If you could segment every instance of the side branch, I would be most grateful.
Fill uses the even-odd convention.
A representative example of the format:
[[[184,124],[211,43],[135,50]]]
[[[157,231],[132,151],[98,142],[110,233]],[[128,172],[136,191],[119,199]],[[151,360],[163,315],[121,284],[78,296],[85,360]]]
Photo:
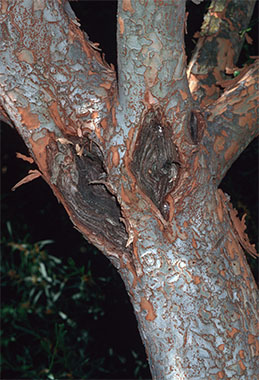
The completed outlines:
[[[206,110],[208,129],[203,141],[210,150],[209,165],[214,176],[217,185],[219,184],[232,164],[253,139],[258,135],[258,62],[255,62],[251,67],[234,86],[228,89],[218,100]]]
[[[111,190],[105,183],[109,170],[108,140],[114,131],[116,121],[113,115],[117,96],[115,71],[104,62],[96,47],[81,30],[74,14],[67,1],[57,1],[47,0],[43,2],[18,0],[2,7],[2,38],[0,42],[1,56],[0,72],[1,80],[0,86],[1,104],[3,108],[2,114],[11,120],[24,140],[40,171],[42,176],[52,189],[57,198],[61,201],[74,224],[88,240],[106,253],[116,255],[116,250],[125,248],[128,237],[125,227],[121,220],[120,208]]]
[[[190,90],[195,100],[199,101],[202,108],[210,104],[218,98],[222,92],[221,87],[221,82],[230,78],[229,75],[232,75],[236,68],[235,65],[238,60],[239,56],[245,37],[245,32],[249,24],[252,15],[256,0],[251,0],[247,1],[241,0],[226,0],[220,1],[216,0],[212,0],[211,4],[205,17],[200,33],[197,33],[198,41],[187,70]]]

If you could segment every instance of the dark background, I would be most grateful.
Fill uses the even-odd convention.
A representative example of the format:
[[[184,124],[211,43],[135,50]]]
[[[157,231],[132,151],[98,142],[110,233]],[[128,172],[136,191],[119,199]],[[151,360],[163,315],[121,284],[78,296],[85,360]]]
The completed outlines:
[[[149,378],[150,374],[145,361],[145,353],[138,332],[135,317],[123,284],[116,271],[105,257],[93,247],[89,245],[73,227],[63,208],[57,201],[47,184],[40,178],[20,187],[14,193],[10,189],[33,167],[26,162],[15,158],[15,151],[28,155],[25,145],[15,130],[2,123],[1,127],[2,161],[1,169],[2,174],[1,208],[2,238],[8,235],[7,222],[11,223],[14,234],[13,239],[19,241],[25,237],[31,242],[50,239],[55,242],[47,247],[49,254],[59,257],[65,264],[71,256],[78,267],[87,267],[91,262],[91,274],[103,296],[100,306],[104,312],[96,319],[91,318],[79,309],[76,313],[79,336],[81,328],[88,328],[92,335],[90,356],[92,360],[103,358],[102,364],[92,374],[91,378],[143,378]],[[257,243],[258,187],[258,140],[254,140],[234,164],[225,177],[221,185],[222,189],[230,195],[235,208],[238,209],[240,218],[245,211],[247,218],[248,234],[252,243]],[[71,4],[83,28],[88,34],[92,42],[99,42],[107,62],[116,65],[116,1],[78,1]],[[195,41],[192,36],[200,27],[204,10],[208,5],[207,1],[198,6],[188,2],[189,19],[186,43],[188,58],[195,45]],[[248,59],[248,55],[257,55],[257,43],[252,46],[245,45],[238,65],[242,66]],[[13,371],[3,365],[2,376],[7,379],[18,378],[20,371]],[[248,34],[257,42],[257,27],[255,27],[257,12],[256,8],[252,21],[252,29]],[[249,257],[248,259],[255,277],[258,279],[257,263]],[[12,296],[5,287],[2,295],[4,300]],[[109,279],[103,287],[100,277]],[[24,371],[20,378],[31,378]],[[37,330],[37,324],[30,327]],[[63,302],[70,303],[69,298]],[[105,366],[105,372],[100,368]],[[135,372],[138,365],[140,370]],[[92,288],[93,295],[96,290]],[[11,350],[15,351],[14,345]],[[13,296],[17,297],[16,292]]]

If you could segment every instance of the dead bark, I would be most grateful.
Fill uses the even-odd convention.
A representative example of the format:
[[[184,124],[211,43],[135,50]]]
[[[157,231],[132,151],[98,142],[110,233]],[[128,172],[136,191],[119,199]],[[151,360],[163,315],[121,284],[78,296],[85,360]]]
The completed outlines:
[[[228,168],[256,134],[256,67],[252,66],[245,74],[219,97],[219,91],[208,92],[206,79],[193,72],[193,66],[200,63],[196,52],[189,69],[189,85],[187,80],[184,42],[185,3],[180,0],[171,4],[133,0],[124,0],[118,3],[118,91],[114,69],[104,62],[97,48],[81,30],[68,2],[51,0],[43,2],[20,0],[13,4],[2,3],[1,109],[5,118],[9,118],[23,138],[43,177],[63,204],[75,227],[105,254],[117,268],[124,282],[134,308],[154,379],[222,379],[255,379],[257,374],[256,363],[256,286],[241,247],[256,255],[244,232],[244,220],[239,221],[226,195],[217,188]],[[218,11],[230,29],[233,24],[231,8],[235,2],[243,10],[243,2],[231,1],[224,3],[224,10]],[[213,88],[218,85],[217,73],[225,70],[218,57],[210,69],[213,74]],[[200,57],[206,46],[204,41],[198,45]],[[236,49],[236,33],[229,43]],[[222,38],[220,25],[215,39]],[[220,57],[223,53],[220,47],[215,56]],[[200,101],[200,105],[192,99],[189,86],[195,99]]]

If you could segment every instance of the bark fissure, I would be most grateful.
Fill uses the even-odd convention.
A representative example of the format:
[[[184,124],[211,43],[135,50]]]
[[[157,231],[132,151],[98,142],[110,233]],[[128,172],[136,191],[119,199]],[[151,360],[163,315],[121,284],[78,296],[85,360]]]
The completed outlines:
[[[165,122],[165,119],[160,109],[150,109],[144,116],[142,125],[140,127],[133,153],[131,168],[135,176],[140,187],[145,193],[150,198],[160,211],[165,218],[167,215],[164,205],[166,196],[175,188],[180,174],[180,161],[176,146],[173,141],[172,126]]]
[[[82,145],[82,141],[70,136],[70,140],[63,138],[58,139],[58,141],[51,140],[47,147],[47,160],[49,169],[50,181],[57,187],[70,207],[76,219],[101,240],[112,243],[117,250],[124,251],[128,238],[127,232],[122,220],[121,210],[116,198],[107,188],[105,182],[107,178],[107,174],[102,153],[97,145],[89,139],[85,139],[84,145],[80,148],[79,141]]]

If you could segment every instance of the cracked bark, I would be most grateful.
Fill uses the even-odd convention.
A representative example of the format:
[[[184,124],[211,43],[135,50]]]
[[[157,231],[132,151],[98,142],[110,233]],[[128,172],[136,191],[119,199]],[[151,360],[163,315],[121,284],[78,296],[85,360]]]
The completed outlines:
[[[68,2],[49,0],[44,2],[20,0],[13,4],[2,2],[0,88],[2,117],[14,125],[23,138],[43,177],[63,205],[76,228],[105,254],[117,268],[124,282],[134,308],[154,379],[176,379],[185,377],[189,379],[256,379],[256,287],[242,249],[255,253],[244,232],[244,220],[239,222],[226,194],[216,188],[232,163],[257,133],[256,122],[256,66],[252,66],[221,95],[216,89],[219,77],[229,63],[228,58],[223,67],[220,58],[225,51],[218,42],[226,33],[225,26],[233,27],[233,2],[244,13],[244,1],[223,1],[224,8],[207,15],[213,26],[215,14],[225,21],[217,24],[217,33],[198,43],[199,54],[195,52],[189,68],[187,82],[184,42],[185,5],[183,1],[175,1],[173,6],[155,2],[144,3],[137,0],[124,0],[118,3],[118,87],[114,69],[105,63],[96,47],[81,30]],[[212,67],[206,60],[206,41],[218,47]],[[193,68],[201,65],[199,58],[212,74],[206,76],[194,73]],[[238,56],[236,27],[228,43]]]

